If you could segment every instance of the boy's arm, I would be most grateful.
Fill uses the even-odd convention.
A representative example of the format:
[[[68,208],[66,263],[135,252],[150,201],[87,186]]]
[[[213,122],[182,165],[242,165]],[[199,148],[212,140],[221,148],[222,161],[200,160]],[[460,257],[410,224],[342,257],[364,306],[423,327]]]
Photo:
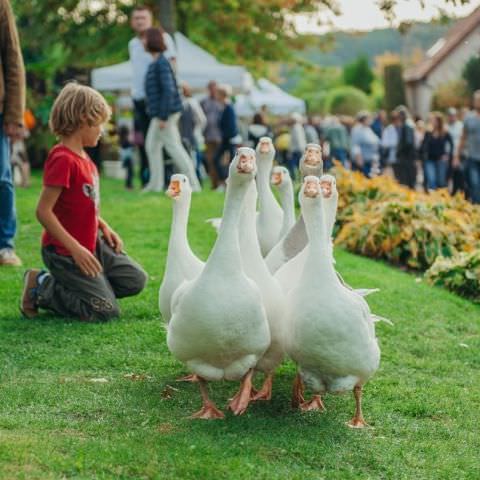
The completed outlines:
[[[83,273],[88,276],[95,277],[102,271],[102,266],[94,255],[66,231],[53,211],[55,204],[64,187],[56,186],[44,186],[40,196],[39,202],[36,211],[37,218],[44,228],[70,252],[75,262]]]
[[[119,235],[106,223],[106,221],[99,217],[99,223],[98,221],[99,229],[102,231],[103,237],[107,243],[117,254],[122,252],[123,248],[123,242]]]

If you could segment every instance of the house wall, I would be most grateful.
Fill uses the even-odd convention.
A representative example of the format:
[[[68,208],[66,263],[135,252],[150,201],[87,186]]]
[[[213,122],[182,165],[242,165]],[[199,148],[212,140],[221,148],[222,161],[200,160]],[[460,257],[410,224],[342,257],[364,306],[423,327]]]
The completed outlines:
[[[460,79],[465,65],[471,57],[480,53],[480,25],[467,36],[461,44],[460,44],[432,70],[428,77],[422,81],[409,84],[406,87],[407,99],[409,107],[415,115],[419,115],[425,118],[430,110],[433,93],[439,85]]]

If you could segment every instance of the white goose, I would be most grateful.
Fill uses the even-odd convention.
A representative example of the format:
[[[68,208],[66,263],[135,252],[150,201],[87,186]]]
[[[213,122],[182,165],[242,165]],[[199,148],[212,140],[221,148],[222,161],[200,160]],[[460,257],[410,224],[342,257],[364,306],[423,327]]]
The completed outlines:
[[[275,150],[272,141],[269,137],[261,137],[256,149],[258,166],[256,181],[258,191],[259,207],[259,212],[257,218],[257,232],[260,244],[262,255],[265,257],[278,241],[283,219],[283,212],[272,191],[270,184],[270,178],[275,154]]]
[[[191,199],[192,190],[188,177],[182,174],[175,174],[171,178],[166,194],[173,199],[173,214],[164,276],[159,291],[159,306],[164,322],[169,323],[171,316],[171,300],[174,293],[181,284],[186,280],[191,280],[199,275],[205,265],[192,251],[188,242],[187,229]]]
[[[260,291],[255,283],[245,275],[239,244],[239,220],[245,195],[253,182],[256,171],[255,152],[248,148],[239,148],[230,166],[222,224],[217,240],[203,270],[197,278],[184,284],[176,291],[172,300],[172,314],[167,333],[167,344],[174,356],[184,363],[198,378],[203,401],[203,408],[192,417],[197,418],[222,418],[223,414],[209,399],[206,382],[212,380],[242,380],[240,390],[230,402],[229,407],[236,415],[244,413],[250,401],[252,386],[251,381],[253,369],[270,345],[270,332]]]
[[[336,180],[332,175],[326,174],[320,178],[320,185],[324,194],[324,200],[323,204],[326,226],[326,230],[328,235],[327,240],[330,246],[329,257],[334,264],[332,236],[335,223],[338,203],[338,192],[336,186]],[[278,269],[274,276],[280,284],[284,292],[287,293],[298,284],[306,261],[308,256],[308,243],[307,246],[298,254]]]
[[[257,193],[255,184],[251,184],[245,199],[240,225],[240,246],[245,272],[257,285],[261,293],[269,325],[271,338],[270,346],[256,366],[256,370],[265,373],[265,380],[261,389],[253,395],[252,400],[270,400],[271,396],[274,370],[282,361],[284,357],[284,335],[283,318],[285,310],[285,304],[283,292],[277,281],[273,278],[266,265],[261,253],[256,230],[256,211]]]
[[[288,169],[282,166],[275,166],[272,171],[271,184],[279,188],[280,194],[280,201],[283,212],[283,220],[281,229],[279,234],[278,241],[279,241],[288,233],[295,223],[295,211],[294,198],[293,183]]]
[[[307,244],[308,240],[304,223],[301,214],[297,221],[289,231],[275,246],[269,253],[266,258],[267,265],[272,274],[273,274],[284,264],[294,257],[304,249]],[[299,168],[302,180],[305,176],[312,175],[319,177],[323,174],[323,164],[320,145],[316,144],[307,144],[304,154],[301,158]]]
[[[299,405],[303,409],[324,409],[320,395],[328,391],[338,393],[353,390],[356,403],[355,415],[349,423],[351,427],[360,428],[367,425],[362,415],[361,404],[362,387],[378,368],[380,359],[380,351],[375,334],[374,320],[367,304],[361,297],[343,286],[337,276],[330,258],[331,247],[327,239],[328,234],[323,207],[324,198],[318,177],[309,176],[305,178],[300,195],[300,201],[309,239],[308,256],[299,283],[288,295],[287,328],[287,351],[300,368],[294,386],[293,405]],[[303,395],[303,382],[316,393],[311,402],[305,402]]]

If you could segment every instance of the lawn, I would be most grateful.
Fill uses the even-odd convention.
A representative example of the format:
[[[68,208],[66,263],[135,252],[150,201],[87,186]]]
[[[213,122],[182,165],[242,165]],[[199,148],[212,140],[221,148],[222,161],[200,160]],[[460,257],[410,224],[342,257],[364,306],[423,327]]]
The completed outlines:
[[[170,200],[154,194],[127,193],[120,182],[102,180],[102,214],[124,238],[127,251],[144,266],[151,278],[147,288],[140,296],[122,301],[122,319],[106,324],[83,324],[45,315],[32,321],[21,319],[17,307],[24,269],[2,268],[0,274],[0,480],[11,479],[324,479],[480,479],[480,445],[479,422],[480,400],[480,307],[389,266],[337,250],[337,268],[352,286],[382,288],[368,299],[373,312],[391,319],[395,325],[376,324],[382,352],[381,368],[365,389],[364,408],[366,419],[373,428],[353,431],[345,426],[355,410],[351,395],[325,397],[327,411],[321,414],[292,412],[289,401],[294,365],[286,362],[277,374],[272,402],[253,405],[242,418],[228,414],[224,421],[193,421],[186,418],[201,406],[197,385],[175,383],[175,378],[187,372],[166,349],[165,332],[158,310],[158,292],[165,260],[171,212]],[[40,182],[36,176],[32,190],[19,190],[17,200],[20,223],[18,251],[27,267],[40,266],[39,239],[40,229],[33,215]],[[194,196],[190,224],[190,242],[200,256],[205,259],[216,236],[204,219],[221,214],[222,194],[208,192]],[[225,382],[211,385],[212,398],[222,407],[238,385]]]

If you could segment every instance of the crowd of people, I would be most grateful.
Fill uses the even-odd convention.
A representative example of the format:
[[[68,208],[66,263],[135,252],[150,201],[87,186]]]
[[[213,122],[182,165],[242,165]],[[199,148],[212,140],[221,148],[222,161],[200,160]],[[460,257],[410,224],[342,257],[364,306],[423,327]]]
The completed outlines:
[[[474,203],[480,203],[480,91],[473,94],[473,110],[449,108],[445,113],[432,111],[426,120],[412,117],[405,106],[399,106],[388,115],[384,109],[374,114],[364,111],[358,113],[355,118],[344,116],[332,116],[305,118],[295,112],[290,118],[281,120],[274,126],[264,123],[265,134],[273,137],[277,151],[277,162],[288,167],[291,175],[295,177],[299,155],[308,143],[321,143],[326,169],[330,168],[336,159],[346,168],[362,172],[367,178],[381,174],[395,177],[399,183],[413,189],[431,191],[445,187],[453,194],[461,191]],[[253,120],[253,127],[259,123],[257,114]]]
[[[141,163],[140,176],[145,190],[160,191],[165,188],[170,163],[176,171],[186,174],[197,191],[208,174],[213,189],[224,191],[227,167],[239,145],[255,146],[263,135],[274,139],[277,152],[277,162],[287,167],[294,178],[301,155],[307,143],[318,143],[322,145],[327,169],[337,160],[347,168],[360,171],[368,177],[383,174],[394,176],[402,184],[410,188],[430,191],[447,187],[453,195],[460,190],[475,203],[480,203],[480,152],[480,105],[480,93],[474,94],[474,111],[450,109],[445,113],[433,112],[426,119],[412,117],[405,106],[400,106],[388,114],[384,109],[374,114],[364,111],[358,113],[355,118],[332,116],[303,118],[297,111],[286,118],[272,118],[265,106],[253,115],[251,122],[236,117],[231,87],[211,81],[207,87],[207,95],[200,102],[194,97],[188,85],[182,83],[180,97],[175,74],[176,62],[175,45],[169,34],[158,28],[152,28],[152,14],[147,7],[138,7],[133,11],[131,24],[136,34],[129,44],[130,57],[134,67],[134,82],[132,90],[135,109],[135,138],[140,150]],[[131,186],[131,174],[127,173],[127,184]],[[164,163],[164,154],[169,157],[170,162]]]

